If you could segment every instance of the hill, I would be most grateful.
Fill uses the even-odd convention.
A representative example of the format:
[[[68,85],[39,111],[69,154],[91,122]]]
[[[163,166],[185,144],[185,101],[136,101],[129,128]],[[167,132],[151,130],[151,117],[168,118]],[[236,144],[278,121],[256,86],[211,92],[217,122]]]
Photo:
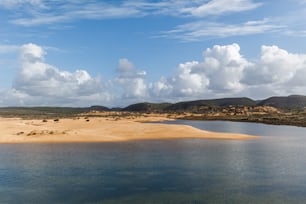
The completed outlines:
[[[223,107],[232,105],[233,106],[255,106],[256,104],[257,103],[253,100],[248,98],[225,98],[221,99],[201,100],[183,102],[175,103],[174,104],[168,103],[139,103],[130,105],[123,109],[122,108],[123,111],[140,112],[157,112],[182,111],[198,111],[203,110],[208,108],[206,107]]]
[[[260,101],[256,101],[246,97],[236,98],[227,98],[203,100],[186,101],[175,103],[150,103],[148,102],[132,104],[124,108],[114,108],[110,109],[104,106],[97,105],[89,107],[84,107],[80,108],[76,107],[4,107],[0,108],[0,116],[5,117],[36,117],[40,118],[51,117],[65,117],[74,116],[81,113],[96,111],[117,111],[140,112],[146,113],[151,112],[159,113],[166,112],[183,112],[204,113],[221,112],[225,108],[238,107],[236,108],[263,106],[271,106],[279,109],[296,110],[305,110],[306,104],[306,96],[295,95],[284,97],[271,97]]]
[[[257,103],[253,100],[248,98],[242,97],[244,98],[224,98],[220,99],[200,100],[184,102],[181,102],[170,105],[172,106],[167,106],[165,110],[170,111],[198,111],[206,109],[208,107],[215,108],[219,107],[234,106],[255,106],[256,104]]]
[[[290,95],[292,96],[284,97],[271,97],[267,99],[261,101],[256,105],[263,106],[271,106],[284,109],[304,109],[306,106],[306,96],[298,95]]]
[[[212,99],[204,100],[186,101],[175,103],[140,103],[130,105],[122,109],[123,111],[140,112],[181,112],[185,111],[190,112],[201,112],[218,111],[224,107],[235,106],[235,107],[240,106],[244,106],[248,107],[255,106],[271,106],[276,108],[285,109],[304,109],[306,106],[306,96],[296,95],[290,95],[292,96],[271,97],[263,100],[257,101],[246,97],[236,98],[230,98]]]
[[[139,103],[130,105],[122,109],[122,111],[139,112],[163,112],[165,109],[171,105],[171,103],[151,103],[145,102],[143,103]]]

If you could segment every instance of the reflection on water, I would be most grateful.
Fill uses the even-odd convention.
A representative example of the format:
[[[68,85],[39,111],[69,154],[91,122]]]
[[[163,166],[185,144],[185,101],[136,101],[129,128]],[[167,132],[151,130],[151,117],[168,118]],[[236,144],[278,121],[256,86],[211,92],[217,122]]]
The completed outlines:
[[[144,141],[121,143],[80,144],[42,144],[0,145],[0,203],[162,203],[306,203],[306,147],[306,129],[283,126],[269,126],[257,124],[223,122],[208,123],[209,127],[220,127],[219,132],[225,126],[237,132],[237,124],[242,131],[254,131],[258,128],[258,134],[266,135],[263,139],[244,141],[221,141],[196,139],[161,141]],[[191,123],[195,126],[204,128],[206,122],[177,121],[181,123]],[[290,132],[290,137],[285,135]]]
[[[210,131],[221,132],[238,133],[254,135],[263,136],[276,136],[280,137],[297,136],[306,136],[306,128],[300,127],[280,125],[279,126],[275,125],[262,124],[258,123],[242,122],[220,121],[202,121],[182,120],[178,120],[176,121],[167,121],[162,123],[171,124],[179,124],[190,125],[197,128]]]

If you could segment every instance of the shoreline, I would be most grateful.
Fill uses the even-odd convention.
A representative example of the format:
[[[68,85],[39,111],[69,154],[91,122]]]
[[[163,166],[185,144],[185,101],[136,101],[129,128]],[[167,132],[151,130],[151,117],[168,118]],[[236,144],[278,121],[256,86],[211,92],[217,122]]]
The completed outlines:
[[[190,139],[195,139],[234,140],[241,140],[256,139],[260,137],[242,134],[225,133],[205,131],[186,125],[151,123],[152,122],[172,120],[164,116],[156,114],[158,115],[143,116],[127,118],[118,116],[117,118],[113,118],[95,115],[88,117],[85,115],[75,118],[66,118],[49,120],[10,118],[0,118],[0,144],[36,143],[87,143],[110,142],[120,142],[142,140]]]

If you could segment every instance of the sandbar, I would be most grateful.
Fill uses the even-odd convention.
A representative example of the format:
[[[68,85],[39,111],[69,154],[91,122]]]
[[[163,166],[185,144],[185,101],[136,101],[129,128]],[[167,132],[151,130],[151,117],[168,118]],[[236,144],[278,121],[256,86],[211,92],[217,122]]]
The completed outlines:
[[[203,138],[202,139],[237,140],[255,139],[259,137],[249,135],[239,134],[211,132],[198,129],[190,126],[173,124],[149,123],[148,122],[167,120],[169,118],[158,116],[152,116],[148,117],[126,118],[88,117],[67,118],[54,120],[52,119],[44,120],[32,119],[32,120],[16,118],[0,118],[0,143],[4,144],[7,143],[63,143],[86,142],[119,142],[135,140],[151,140],[174,139]]]

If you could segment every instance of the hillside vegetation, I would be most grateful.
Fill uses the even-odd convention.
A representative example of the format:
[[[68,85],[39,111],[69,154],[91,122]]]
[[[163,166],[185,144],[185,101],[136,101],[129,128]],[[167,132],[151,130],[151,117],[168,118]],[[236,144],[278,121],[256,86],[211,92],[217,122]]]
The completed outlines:
[[[130,105],[123,109],[124,111],[145,112],[153,112],[151,111],[160,112],[169,112],[173,111],[178,112],[203,112],[213,110],[218,110],[224,107],[235,106],[244,106],[248,107],[257,106],[269,106],[277,108],[284,110],[303,110],[306,106],[306,96],[293,95],[286,97],[272,97],[262,100],[258,101],[248,98],[244,97],[238,98],[230,98],[214,99],[204,100],[186,101],[170,104],[172,103],[139,103]]]
[[[94,106],[82,108],[64,107],[6,107],[0,108],[0,117],[36,118],[41,119],[71,117],[78,117],[84,113],[92,113],[86,116],[97,116],[93,113],[102,112],[115,112],[120,114],[118,115],[142,114],[146,113],[147,114],[153,113],[158,114],[167,114],[171,117],[177,119],[204,120],[226,120],[237,121],[258,122],[272,124],[277,124],[303,126],[306,127],[306,96],[293,95],[286,97],[271,97],[263,100],[257,101],[245,97],[239,98],[228,98],[204,100],[188,101],[173,103],[151,103],[147,102],[134,104],[128,106],[124,108],[116,108],[110,109],[103,106]]]

